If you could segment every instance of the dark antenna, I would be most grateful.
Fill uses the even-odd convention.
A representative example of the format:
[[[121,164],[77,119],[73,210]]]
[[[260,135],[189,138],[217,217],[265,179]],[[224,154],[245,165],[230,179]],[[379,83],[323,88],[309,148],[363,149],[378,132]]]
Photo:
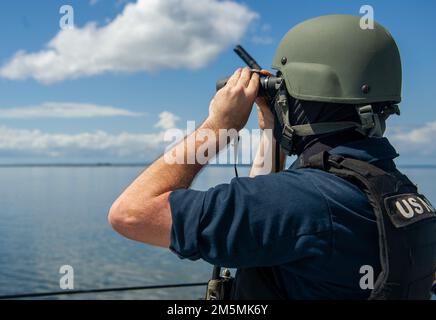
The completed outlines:
[[[249,67],[252,69],[256,69],[260,70],[262,69],[261,67],[256,61],[241,45],[237,45],[234,49],[234,51],[247,65]]]

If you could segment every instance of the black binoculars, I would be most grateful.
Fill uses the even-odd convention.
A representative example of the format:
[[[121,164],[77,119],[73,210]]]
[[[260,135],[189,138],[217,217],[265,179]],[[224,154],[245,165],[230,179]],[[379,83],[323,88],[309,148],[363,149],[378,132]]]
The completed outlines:
[[[273,76],[268,76],[263,74],[257,70],[252,70],[252,72],[258,73],[260,77],[260,84],[258,92],[258,97],[263,97],[268,99],[272,99],[276,96],[277,92],[282,84],[283,80],[282,78]],[[226,85],[228,80],[231,77],[228,77],[221,80],[217,81],[216,86],[216,91],[220,90]]]

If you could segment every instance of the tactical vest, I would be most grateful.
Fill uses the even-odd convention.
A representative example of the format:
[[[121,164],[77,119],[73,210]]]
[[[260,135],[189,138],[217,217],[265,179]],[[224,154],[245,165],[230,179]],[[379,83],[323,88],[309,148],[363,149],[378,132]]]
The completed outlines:
[[[408,178],[397,170],[387,172],[367,162],[335,155],[331,155],[326,151],[317,154],[300,164],[300,168],[315,168],[338,176],[358,186],[367,196],[376,216],[379,238],[381,270],[374,285],[370,298],[379,300],[402,299],[429,299],[436,268],[436,216],[435,209],[425,197],[417,192],[417,188]],[[272,268],[239,269],[233,287],[231,299],[284,299],[280,285],[274,277]]]

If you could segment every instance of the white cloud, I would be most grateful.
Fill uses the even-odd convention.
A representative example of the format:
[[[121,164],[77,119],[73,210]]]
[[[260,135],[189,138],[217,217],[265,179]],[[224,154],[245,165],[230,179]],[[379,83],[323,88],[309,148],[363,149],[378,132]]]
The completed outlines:
[[[182,68],[196,69],[206,65],[228,46],[239,41],[257,14],[246,7],[233,1],[203,0],[139,0],[135,3],[127,4],[122,12],[112,21],[100,28],[94,21],[82,27],[69,30],[61,30],[47,45],[42,51],[30,53],[19,50],[0,70],[0,77],[15,80],[31,78],[47,84],[64,80],[110,72],[124,72],[153,71],[165,68],[177,69]]]
[[[406,128],[400,127],[389,129],[388,136],[390,140],[397,149],[400,155],[410,159],[417,163],[434,163],[436,158],[436,145],[434,142],[434,138],[436,135],[436,121],[432,121],[424,125],[416,128]]]
[[[158,124],[157,122],[155,126],[155,127],[163,129],[169,129],[176,128],[176,124],[179,119],[177,116],[169,112],[165,111],[161,113],[160,112]]]
[[[251,40],[254,44],[265,45],[266,45],[270,44],[274,42],[274,39],[272,37],[268,36],[258,36],[256,35],[252,37]]]
[[[251,42],[257,45],[269,45],[273,43],[274,42],[274,38],[270,35],[272,29],[271,25],[265,23],[261,24],[258,23],[250,29],[250,38]]]
[[[100,130],[92,132],[84,132],[75,134],[53,133],[44,132],[40,130],[18,129],[0,126],[0,162],[7,163],[10,158],[18,159],[18,163],[32,163],[34,158],[47,163],[59,161],[64,162],[88,161],[105,162],[130,161],[151,162],[164,152],[166,147],[183,137],[186,131],[171,132],[165,138],[166,130],[155,133],[125,133],[113,134]],[[238,150],[240,163],[248,164],[255,155],[260,135],[247,133],[242,139]],[[219,163],[233,163],[234,147],[232,143],[228,148],[221,151]]]
[[[44,118],[86,118],[103,117],[126,116],[141,116],[142,114],[123,109],[110,106],[106,106],[82,103],[62,102],[46,102],[36,106],[18,107],[4,109],[0,109],[0,119]]]
[[[163,150],[163,132],[154,134],[134,134],[130,133],[110,134],[104,131],[89,132],[74,134],[61,134],[47,133],[40,130],[14,129],[2,126],[0,129],[0,154],[23,154],[35,156],[44,156],[50,158],[74,157],[81,156],[112,157],[118,158],[129,157],[145,160],[151,160],[149,157],[154,155]]]
[[[418,145],[422,146],[425,145],[429,145],[433,144],[436,133],[436,120],[435,122],[431,122],[424,125],[424,126],[407,131],[403,129],[398,129],[393,134],[393,139],[399,142],[407,144]]]
[[[124,132],[117,134],[113,134],[100,130],[92,132],[84,132],[75,134],[53,133],[49,133],[36,129],[17,129],[4,126],[0,126],[0,156],[15,156],[27,159],[37,156],[49,159],[66,159],[69,161],[79,158],[86,158],[106,160],[121,159],[132,159],[140,161],[151,161],[164,151],[166,145],[175,141],[164,141],[166,129],[174,128],[178,117],[169,112],[164,112],[159,115],[160,119],[158,123],[163,130],[156,133],[132,133]]]

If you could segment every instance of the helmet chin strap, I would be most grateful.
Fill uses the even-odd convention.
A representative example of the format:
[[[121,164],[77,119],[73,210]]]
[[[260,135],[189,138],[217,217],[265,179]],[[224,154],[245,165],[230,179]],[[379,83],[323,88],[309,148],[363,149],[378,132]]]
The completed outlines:
[[[286,90],[283,84],[276,95],[274,106],[275,122],[275,127],[274,134],[282,149],[290,155],[294,155],[296,152],[295,139],[296,135],[301,137],[326,134],[343,131],[349,129],[354,129],[364,135],[370,137],[382,137],[385,130],[385,120],[393,113],[399,114],[399,110],[397,105],[389,105],[385,106],[381,113],[374,112],[372,105],[359,106],[356,108],[360,119],[360,123],[351,121],[328,122],[312,123],[292,126],[289,121],[289,115],[290,111],[288,98]]]

